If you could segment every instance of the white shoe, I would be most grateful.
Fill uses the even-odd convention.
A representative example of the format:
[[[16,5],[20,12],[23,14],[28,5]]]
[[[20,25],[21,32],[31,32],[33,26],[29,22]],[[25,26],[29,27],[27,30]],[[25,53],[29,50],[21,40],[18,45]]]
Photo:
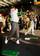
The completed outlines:
[[[1,31],[1,33],[6,33],[2,31]]]
[[[24,34],[27,35],[27,32]]]
[[[16,43],[19,44],[20,44],[19,40],[17,40]]]
[[[8,40],[6,36],[5,43],[6,45],[8,42]]]
[[[30,40],[30,38],[25,38],[25,40]]]

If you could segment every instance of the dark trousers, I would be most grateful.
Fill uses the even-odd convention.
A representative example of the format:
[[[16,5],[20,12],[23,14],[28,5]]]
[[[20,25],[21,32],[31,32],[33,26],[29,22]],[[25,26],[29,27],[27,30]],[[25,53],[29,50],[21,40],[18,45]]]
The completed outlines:
[[[17,22],[13,22],[12,20],[11,25],[11,31],[9,37],[12,37],[16,32],[16,36],[19,40],[19,24]]]

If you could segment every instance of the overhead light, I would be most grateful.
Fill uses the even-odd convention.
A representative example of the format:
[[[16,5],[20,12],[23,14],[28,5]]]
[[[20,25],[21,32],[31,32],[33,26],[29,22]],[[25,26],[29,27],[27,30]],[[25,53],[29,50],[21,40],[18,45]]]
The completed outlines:
[[[17,0],[19,2],[22,0]]]
[[[4,4],[0,4],[0,8],[2,6],[6,6]]]
[[[14,3],[18,0],[10,0],[10,2]]]
[[[3,0],[6,1],[8,0]]]
[[[9,5],[4,2],[0,1],[0,4],[7,5]]]
[[[13,4],[9,1],[11,0],[4,0],[5,3]]]
[[[34,2],[37,2],[37,0],[34,0]]]

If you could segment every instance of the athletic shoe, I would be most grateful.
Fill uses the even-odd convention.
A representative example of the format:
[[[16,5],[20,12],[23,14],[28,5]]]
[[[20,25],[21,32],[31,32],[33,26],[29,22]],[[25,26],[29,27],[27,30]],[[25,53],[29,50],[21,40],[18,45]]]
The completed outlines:
[[[18,41],[17,39],[16,44],[20,44],[19,39]]]
[[[8,42],[7,35],[5,38],[5,44],[9,43]]]

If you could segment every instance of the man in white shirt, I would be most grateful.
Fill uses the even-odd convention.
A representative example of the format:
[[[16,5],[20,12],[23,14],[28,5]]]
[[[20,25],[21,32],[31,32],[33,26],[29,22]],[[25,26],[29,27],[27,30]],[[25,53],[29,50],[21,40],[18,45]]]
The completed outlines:
[[[0,31],[1,33],[2,23],[2,14],[0,14]]]
[[[0,32],[3,33],[4,33],[3,29],[5,26],[5,22],[4,18],[2,14],[0,14]]]
[[[8,36],[11,37],[15,34],[15,31],[18,39],[16,42],[18,45],[19,43],[19,26],[18,21],[19,23],[19,18],[17,12],[18,14],[18,9],[14,7],[12,7],[10,11],[11,19],[11,34]],[[4,42],[7,43],[9,41]],[[7,38],[6,39],[7,41]]]

